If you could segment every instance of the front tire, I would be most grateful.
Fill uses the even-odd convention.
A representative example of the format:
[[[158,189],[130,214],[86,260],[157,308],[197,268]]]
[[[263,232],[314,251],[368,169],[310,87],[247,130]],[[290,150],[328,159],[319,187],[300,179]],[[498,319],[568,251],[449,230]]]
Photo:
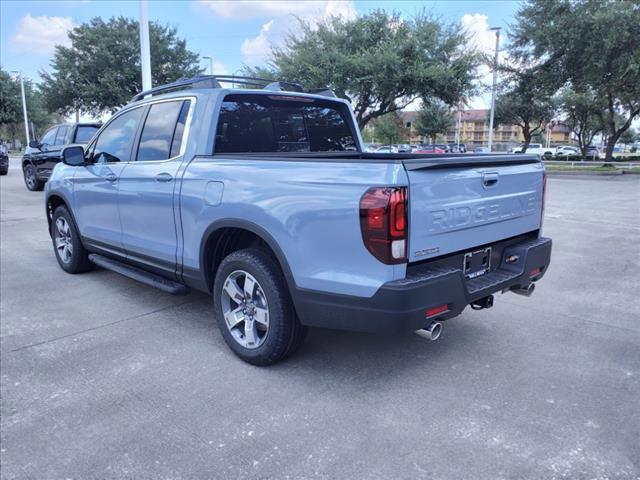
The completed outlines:
[[[42,191],[44,187],[44,182],[38,179],[36,172],[35,167],[29,163],[24,166],[23,171],[25,184],[28,190],[33,191]]]
[[[251,248],[234,252],[226,257],[221,263],[216,274],[213,291],[215,315],[219,327],[225,341],[234,353],[243,360],[254,365],[263,366],[275,363],[293,354],[303,342],[307,328],[300,324],[295,312],[282,271],[274,259],[262,250]]]
[[[88,253],[82,244],[79,234],[72,217],[66,207],[60,206],[55,211],[52,218],[51,227],[51,235],[56,258],[61,268],[67,272],[73,274],[85,272],[91,270],[93,265],[88,258]]]

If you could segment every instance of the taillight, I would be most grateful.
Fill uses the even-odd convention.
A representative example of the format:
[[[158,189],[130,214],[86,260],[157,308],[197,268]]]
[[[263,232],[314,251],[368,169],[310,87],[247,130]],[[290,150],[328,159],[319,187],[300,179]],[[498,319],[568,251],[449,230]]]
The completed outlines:
[[[543,171],[543,175],[542,194],[542,204],[541,213],[540,226],[540,230],[542,230],[542,224],[543,226],[545,208],[546,200],[546,194],[547,176],[545,171]]]
[[[360,218],[361,230],[365,246],[377,259],[386,264],[398,264],[406,261],[407,236],[408,223],[407,218],[407,187],[372,187],[364,193],[360,201]]]

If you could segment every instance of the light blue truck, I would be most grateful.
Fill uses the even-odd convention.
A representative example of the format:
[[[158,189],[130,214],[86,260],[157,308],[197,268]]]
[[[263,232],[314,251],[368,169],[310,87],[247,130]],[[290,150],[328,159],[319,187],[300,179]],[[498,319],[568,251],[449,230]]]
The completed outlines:
[[[46,185],[46,212],[55,253],[60,266],[69,273],[87,272],[96,264],[177,295],[195,289],[212,294],[215,316],[227,345],[241,358],[256,365],[272,364],[292,354],[301,344],[309,326],[373,332],[417,331],[434,340],[441,334],[442,322],[458,315],[469,305],[475,309],[492,307],[494,293],[511,291],[529,296],[550,265],[551,240],[541,236],[546,178],[538,155],[392,154],[366,153],[349,105],[327,90],[307,92],[296,84],[235,77],[203,76],[144,91],[106,122],[86,146],[68,146]],[[223,88],[230,81],[247,88]]]

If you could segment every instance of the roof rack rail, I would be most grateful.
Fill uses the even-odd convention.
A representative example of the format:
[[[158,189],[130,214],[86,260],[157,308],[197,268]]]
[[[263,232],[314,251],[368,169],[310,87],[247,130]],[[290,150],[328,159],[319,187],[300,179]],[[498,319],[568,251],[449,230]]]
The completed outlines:
[[[305,92],[304,88],[300,83],[284,81],[277,81],[255,77],[238,76],[228,75],[203,75],[190,78],[183,78],[171,83],[152,88],[148,90],[140,92],[131,99],[131,103],[147,97],[185,88],[222,88],[221,83],[227,83],[250,86],[273,91],[282,91]],[[324,88],[309,90],[309,93],[331,97],[336,97],[332,90]]]

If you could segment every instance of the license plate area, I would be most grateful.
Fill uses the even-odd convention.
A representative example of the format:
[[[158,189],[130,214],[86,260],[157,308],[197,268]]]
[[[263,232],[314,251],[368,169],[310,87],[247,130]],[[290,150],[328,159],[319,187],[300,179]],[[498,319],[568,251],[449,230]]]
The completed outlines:
[[[491,263],[491,247],[464,254],[463,267],[464,274],[467,279],[476,278],[490,271]]]

